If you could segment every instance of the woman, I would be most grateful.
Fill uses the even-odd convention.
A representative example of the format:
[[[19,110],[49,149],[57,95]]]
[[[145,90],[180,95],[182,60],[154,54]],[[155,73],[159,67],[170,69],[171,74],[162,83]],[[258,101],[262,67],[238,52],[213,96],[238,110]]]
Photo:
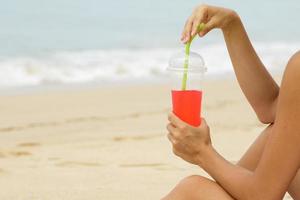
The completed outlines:
[[[172,113],[169,114],[168,137],[173,146],[173,152],[183,159],[204,169],[216,182],[200,176],[190,176],[181,181],[163,200],[229,200],[233,199],[242,200],[275,200],[282,199],[287,190],[294,199],[300,199],[300,147],[300,51],[290,58],[286,68],[280,89],[272,78],[255,52],[239,17],[234,11],[223,8],[205,5],[201,5],[196,8],[186,24],[182,36],[182,40],[185,44],[193,35],[198,34],[202,37],[215,27],[222,30],[238,82],[247,99],[256,113],[259,120],[264,123],[269,125],[261,134],[237,164],[231,164],[215,151],[211,143],[209,127],[204,119],[200,127],[192,127],[182,121]],[[197,26],[202,22],[207,25],[201,33],[196,33]]]

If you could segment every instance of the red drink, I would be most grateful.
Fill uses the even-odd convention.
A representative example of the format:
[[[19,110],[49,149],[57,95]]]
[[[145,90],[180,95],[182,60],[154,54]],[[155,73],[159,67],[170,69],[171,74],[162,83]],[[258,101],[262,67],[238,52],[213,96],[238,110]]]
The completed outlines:
[[[201,107],[203,90],[202,83],[203,77],[206,70],[205,64],[203,58],[198,54],[194,52],[190,51],[188,56],[185,52],[180,52],[175,54],[171,57],[169,61],[169,65],[167,69],[169,71],[172,91],[173,112],[177,116],[183,121],[189,124],[189,125],[197,127],[201,124]]]
[[[173,110],[174,114],[180,118],[180,119],[193,126],[199,126],[201,123],[201,109],[202,95],[202,91],[196,90],[172,90],[172,96]]]

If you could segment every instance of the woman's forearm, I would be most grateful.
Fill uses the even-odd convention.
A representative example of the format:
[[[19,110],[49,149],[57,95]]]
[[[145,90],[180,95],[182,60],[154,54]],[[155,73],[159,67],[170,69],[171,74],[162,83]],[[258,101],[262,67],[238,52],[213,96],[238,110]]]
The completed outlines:
[[[255,179],[254,172],[248,170],[239,166],[233,164],[227,161],[212,148],[209,148],[205,153],[201,155],[201,158],[199,162],[199,166],[200,166],[230,194],[236,199],[243,200],[254,200],[252,199],[259,200],[276,200],[275,194],[276,193],[272,194],[272,190],[265,188],[258,183],[259,181]]]
[[[237,79],[242,90],[246,97],[258,116],[261,121],[265,123],[269,123],[274,122],[274,118],[276,110],[276,101],[279,91],[279,87],[266,69],[254,50],[241,21],[238,15],[234,14],[234,19],[230,25],[223,30],[223,34],[226,42],[227,47],[234,69]]]

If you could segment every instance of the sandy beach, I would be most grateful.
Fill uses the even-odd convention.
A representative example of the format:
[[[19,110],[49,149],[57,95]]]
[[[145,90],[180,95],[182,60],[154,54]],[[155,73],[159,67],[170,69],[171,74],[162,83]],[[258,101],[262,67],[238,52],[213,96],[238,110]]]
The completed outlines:
[[[1,96],[0,101],[1,118],[0,123],[0,200],[69,199],[75,200],[92,199],[111,200],[158,199],[167,193],[180,180],[186,176],[194,174],[206,174],[198,167],[187,163],[172,155],[170,144],[166,137],[166,116],[170,108],[170,96],[168,87],[159,85],[130,86],[84,89],[73,91],[40,92],[33,94]],[[236,162],[251,143],[266,126],[259,122],[241,92],[236,82],[232,80],[207,81],[205,85],[205,91],[203,103],[203,114],[210,125],[213,143],[217,150],[230,161]]]

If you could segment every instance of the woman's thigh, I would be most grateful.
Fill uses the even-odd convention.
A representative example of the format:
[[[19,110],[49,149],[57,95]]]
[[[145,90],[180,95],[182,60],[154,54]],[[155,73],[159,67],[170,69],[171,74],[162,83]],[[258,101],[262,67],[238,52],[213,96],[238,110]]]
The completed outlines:
[[[271,133],[273,128],[273,123],[266,128],[264,130],[256,139],[246,152],[242,157],[237,164],[238,165],[252,171],[254,171],[261,157],[264,150],[265,145]]]
[[[271,124],[261,133],[255,141],[249,148],[246,152],[242,157],[238,163],[238,165],[247,169],[250,170],[254,171],[261,157],[264,150],[265,145],[268,139],[270,134],[272,134],[273,125]],[[300,200],[300,172],[298,169],[298,172],[293,180],[290,185],[288,189],[289,194],[293,197],[294,200]]]
[[[290,185],[288,190],[289,194],[293,197],[294,200],[300,200],[300,172],[299,169],[295,177]]]
[[[201,176],[195,175],[188,177],[184,179],[165,197],[161,200],[233,200],[233,198],[220,186],[215,182],[207,178]]]

